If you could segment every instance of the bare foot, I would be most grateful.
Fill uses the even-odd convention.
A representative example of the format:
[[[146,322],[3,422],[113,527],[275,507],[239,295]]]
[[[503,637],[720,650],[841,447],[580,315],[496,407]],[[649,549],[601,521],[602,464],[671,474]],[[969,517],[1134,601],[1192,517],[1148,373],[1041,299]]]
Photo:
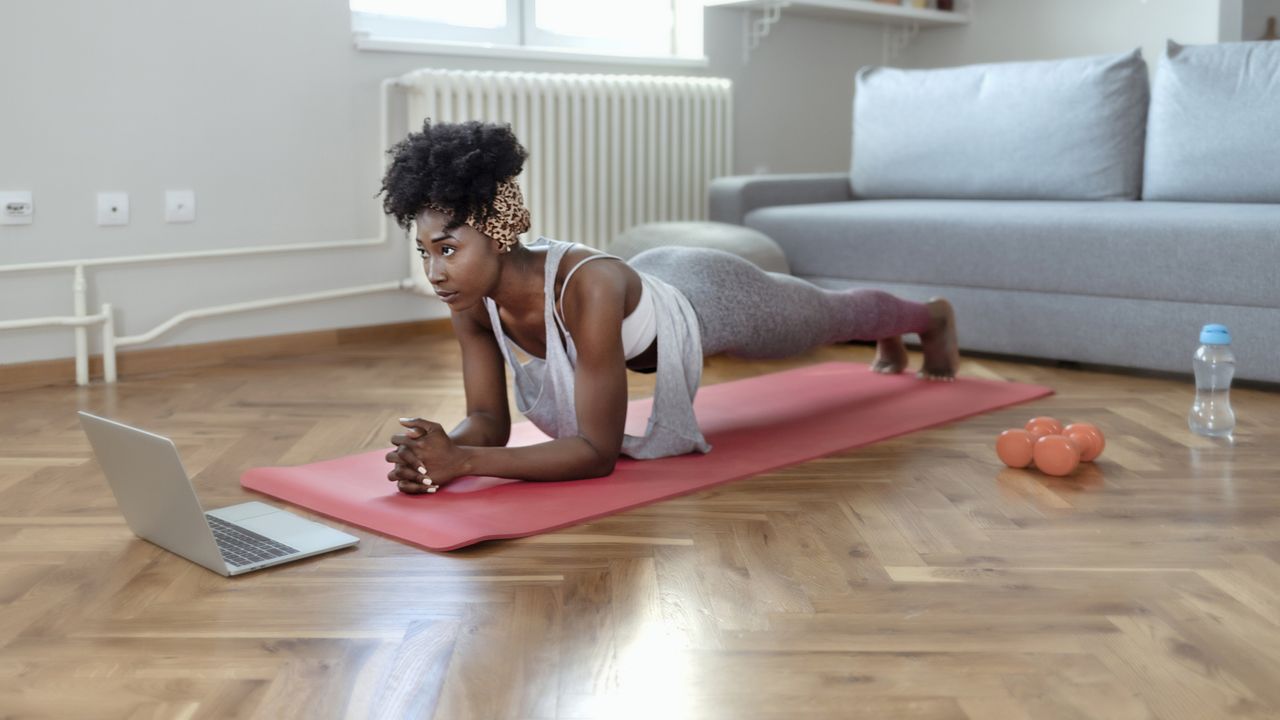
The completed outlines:
[[[924,362],[918,376],[931,381],[953,381],[960,361],[954,311],[950,303],[942,298],[933,298],[927,304],[931,318],[930,328],[925,333],[920,333],[921,345],[924,356]]]
[[[885,374],[899,374],[905,370],[909,361],[905,346],[900,336],[893,336],[878,340],[876,344],[876,355],[871,367],[874,372]]]

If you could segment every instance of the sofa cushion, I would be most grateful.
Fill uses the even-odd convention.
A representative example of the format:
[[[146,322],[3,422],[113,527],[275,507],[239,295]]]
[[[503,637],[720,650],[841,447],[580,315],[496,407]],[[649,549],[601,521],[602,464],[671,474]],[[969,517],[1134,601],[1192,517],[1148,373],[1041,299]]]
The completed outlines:
[[[1170,41],[1154,78],[1148,124],[1143,199],[1237,202],[1280,202],[1280,155],[1275,151],[1280,142],[1280,43],[1272,41],[1195,46],[1182,46]]]
[[[879,200],[759,208],[747,214],[746,224],[769,235],[783,248],[795,276],[942,285],[1280,308],[1280,285],[1274,278],[1280,263],[1280,205],[1153,202],[1110,202]]]
[[[1149,93],[1146,66],[1138,49],[1129,53],[1048,61],[987,64],[928,70],[907,70],[884,67],[864,67],[856,76],[851,183],[855,196],[869,198],[957,198],[1082,200],[1137,199],[1141,187],[1142,155]]]

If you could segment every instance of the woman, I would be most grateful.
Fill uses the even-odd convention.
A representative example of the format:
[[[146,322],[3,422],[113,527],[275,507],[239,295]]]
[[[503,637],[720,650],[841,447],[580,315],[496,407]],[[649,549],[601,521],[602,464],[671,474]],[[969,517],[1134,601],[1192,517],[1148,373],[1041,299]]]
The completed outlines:
[[[409,430],[390,439],[397,448],[386,455],[394,467],[388,476],[405,493],[430,492],[464,474],[540,480],[589,478],[611,474],[618,457],[655,458],[711,449],[698,429],[692,406],[705,356],[723,353],[746,358],[779,358],[802,353],[818,345],[857,339],[877,339],[876,372],[899,373],[908,365],[901,334],[919,333],[924,355],[922,378],[952,380],[959,360],[952,307],[942,298],[919,305],[875,290],[829,291],[785,274],[768,273],[735,255],[707,248],[657,247],[625,261],[580,245],[542,238],[526,247],[516,237],[529,229],[529,215],[515,180],[527,155],[508,126],[475,122],[434,125],[429,121],[388,151],[394,158],[383,180],[384,210],[407,230],[414,225],[427,279],[449,310],[462,353],[468,417],[450,431],[424,419],[401,419]],[[643,437],[624,434],[627,404],[626,370],[657,373],[652,417]],[[525,447],[505,448],[511,427],[504,362],[513,368],[519,410],[553,440]],[[523,364],[514,353],[516,347],[531,358]]]

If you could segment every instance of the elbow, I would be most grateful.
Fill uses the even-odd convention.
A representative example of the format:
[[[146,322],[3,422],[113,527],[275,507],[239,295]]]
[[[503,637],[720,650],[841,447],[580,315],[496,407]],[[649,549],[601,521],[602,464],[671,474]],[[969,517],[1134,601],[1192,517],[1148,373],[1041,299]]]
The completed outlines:
[[[587,445],[591,448],[593,457],[591,461],[585,469],[584,479],[608,476],[614,472],[620,454],[618,451],[610,452],[601,451],[596,448],[587,440]]]
[[[604,477],[612,474],[615,470],[617,459],[616,455],[611,458],[607,457],[599,458],[591,467],[586,478],[593,478]]]
[[[474,413],[470,416],[473,422],[481,426],[482,435],[485,445],[493,447],[505,447],[510,439],[511,424],[509,418],[504,418],[488,413]]]

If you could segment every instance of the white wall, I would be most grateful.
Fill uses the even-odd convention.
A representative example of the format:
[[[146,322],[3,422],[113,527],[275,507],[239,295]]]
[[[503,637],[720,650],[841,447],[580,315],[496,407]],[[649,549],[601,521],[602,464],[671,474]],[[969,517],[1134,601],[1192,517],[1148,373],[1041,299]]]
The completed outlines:
[[[1219,0],[1219,42],[1235,42],[1241,40],[1242,30],[1242,20],[1244,0]]]
[[[1280,0],[1219,0],[1220,8],[1220,28],[1219,39],[1223,42],[1248,41],[1259,41],[1265,33],[1268,18],[1273,17],[1280,19]]]
[[[1259,40],[1266,30],[1268,17],[1276,17],[1280,22],[1280,0],[1244,0],[1241,16],[1240,40],[1249,41]]]
[[[0,264],[368,238],[377,235],[379,218],[378,82],[420,67],[713,75],[735,80],[737,169],[745,173],[761,166],[775,172],[834,170],[847,166],[852,72],[879,57],[878,32],[852,24],[786,17],[744,68],[741,62],[742,11],[709,9],[705,29],[710,68],[690,70],[363,52],[352,47],[346,0],[221,0],[214,2],[63,0],[4,0],[0,25],[0,67],[5,68],[5,90],[0,96],[0,190],[33,190],[36,222],[29,226],[0,226]],[[89,308],[95,312],[103,301],[116,305],[119,335],[142,334],[184,309],[400,279],[405,269],[403,240],[386,247],[91,270]],[[433,300],[399,292],[196,320],[140,347],[157,347],[445,316],[444,307]],[[70,272],[0,274],[0,321],[72,313]],[[0,332],[0,364],[74,356],[72,332],[63,328]],[[128,191],[132,223],[123,227],[97,227],[93,207],[97,191]],[[180,225],[163,223],[163,190],[189,188],[197,193],[197,223]],[[91,347],[98,352],[97,331],[90,330]]]
[[[1219,2],[1214,0],[977,0],[973,22],[951,32],[931,34],[924,43],[918,40],[903,53],[901,65],[905,67],[932,67],[1002,61],[1048,59],[1124,52],[1139,46],[1150,67],[1154,68],[1169,38],[1186,45],[1218,42]]]
[[[810,17],[786,11],[752,53],[745,69],[741,64],[741,11],[709,9],[706,15],[709,27],[715,23],[717,38],[708,33],[708,49],[713,62],[712,73],[735,80],[735,149],[738,173],[822,172],[848,170],[851,154],[853,77],[859,67],[881,62],[882,36],[880,26]]]

